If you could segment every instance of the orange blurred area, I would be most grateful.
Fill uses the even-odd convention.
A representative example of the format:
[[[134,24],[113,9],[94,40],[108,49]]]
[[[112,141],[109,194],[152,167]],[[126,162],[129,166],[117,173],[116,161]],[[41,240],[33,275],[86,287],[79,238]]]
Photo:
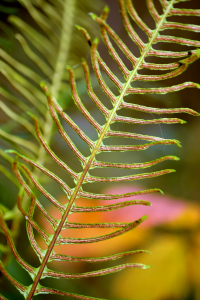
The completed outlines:
[[[117,273],[111,278],[110,294],[112,298],[123,299],[125,294],[127,299],[145,300],[177,300],[188,299],[187,296],[193,290],[195,300],[200,300],[200,207],[196,204],[187,202],[181,199],[177,199],[156,193],[148,195],[143,195],[139,199],[151,201],[152,206],[146,206],[136,205],[104,213],[74,213],[69,216],[68,222],[81,223],[97,223],[116,222],[129,222],[137,219],[144,215],[148,214],[149,218],[144,222],[129,232],[115,238],[95,243],[75,245],[70,244],[55,246],[55,252],[66,255],[82,257],[94,257],[109,255],[123,251],[141,249],[148,250],[153,254],[138,254],[134,256],[127,256],[125,263],[137,262],[153,266],[149,269],[145,270],[135,270],[130,269]],[[62,237],[74,237],[78,238],[89,237],[94,237],[107,234],[119,229],[107,229],[97,228],[85,229],[66,229],[62,231]],[[76,205],[81,206],[100,206],[122,201],[127,201],[127,198],[109,201],[90,200],[81,198],[76,200]],[[123,187],[104,190],[103,193],[116,194],[133,191],[144,190],[143,187],[124,185]],[[73,271],[81,271],[81,263],[77,263]],[[45,222],[44,229],[50,232],[50,226]],[[39,245],[43,248],[45,248],[43,240],[39,239]],[[57,199],[62,203],[67,203],[66,198]],[[55,218],[59,218],[61,215],[53,213]],[[136,199],[136,197],[132,197],[128,200]],[[60,267],[62,270],[62,263],[60,263]],[[51,213],[52,206],[49,211]]]

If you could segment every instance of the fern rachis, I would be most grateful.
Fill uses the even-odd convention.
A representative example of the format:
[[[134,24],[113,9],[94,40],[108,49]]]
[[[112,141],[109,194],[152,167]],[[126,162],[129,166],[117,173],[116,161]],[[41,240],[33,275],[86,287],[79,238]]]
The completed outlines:
[[[73,100],[77,107],[88,121],[96,130],[98,137],[98,141],[93,141],[70,117],[57,102],[58,91],[61,84],[63,61],[60,57],[67,51],[62,49],[67,44],[63,38],[58,57],[58,62],[50,92],[46,84],[42,83],[41,86],[47,97],[49,111],[47,112],[45,125],[42,133],[40,129],[40,121],[31,113],[30,115],[34,121],[36,134],[40,144],[40,150],[43,154],[38,156],[36,160],[12,150],[8,153],[14,153],[19,159],[35,167],[36,172],[30,171],[27,166],[15,159],[13,163],[13,169],[21,187],[18,197],[18,208],[25,217],[27,224],[27,231],[31,245],[40,260],[40,266],[36,269],[24,261],[17,252],[11,235],[1,212],[0,219],[1,226],[13,254],[18,262],[30,275],[33,281],[32,285],[27,287],[14,279],[7,271],[1,262],[0,268],[2,272],[27,299],[32,299],[35,295],[47,293],[70,296],[81,299],[98,299],[88,296],[78,295],[40,285],[40,280],[47,277],[56,278],[84,278],[103,275],[134,267],[145,268],[149,267],[141,264],[130,263],[95,271],[74,274],[55,271],[48,268],[47,263],[54,260],[69,261],[80,261],[91,262],[115,260],[124,256],[146,251],[132,251],[115,254],[105,257],[91,258],[71,257],[53,252],[55,246],[69,243],[76,244],[99,242],[118,236],[132,229],[144,221],[146,216],[130,223],[89,224],[78,224],[68,222],[68,216],[75,212],[102,212],[116,209],[135,204],[144,205],[150,205],[148,201],[134,200],[99,207],[95,206],[89,207],[76,206],[75,201],[78,197],[93,199],[111,200],[151,193],[160,191],[156,189],[152,189],[119,195],[105,195],[84,191],[84,184],[96,182],[119,182],[151,178],[173,172],[171,169],[118,177],[102,177],[91,175],[90,170],[97,168],[141,169],[149,167],[166,160],[177,160],[176,156],[166,156],[144,163],[113,163],[100,161],[96,158],[99,153],[106,152],[121,151],[119,152],[145,150],[151,146],[159,144],[167,145],[174,144],[179,146],[179,142],[175,140],[128,132],[112,130],[111,125],[117,122],[132,124],[162,124],[185,123],[178,118],[140,119],[118,115],[118,111],[122,108],[153,114],[188,113],[196,116],[200,114],[192,110],[184,108],[170,109],[162,109],[127,103],[124,99],[128,94],[164,94],[181,90],[187,87],[199,87],[198,83],[188,82],[168,87],[139,88],[130,86],[135,81],[158,81],[172,78],[181,74],[186,70],[188,65],[198,59],[200,55],[199,50],[186,51],[180,52],[154,50],[153,45],[160,41],[177,43],[186,46],[200,47],[199,41],[160,35],[161,31],[168,28],[179,28],[185,30],[200,31],[199,26],[187,25],[169,22],[166,18],[172,15],[200,15],[200,10],[185,10],[174,8],[173,6],[180,1],[173,0],[169,1],[161,0],[163,15],[158,14],[152,0],[147,1],[149,11],[155,22],[155,30],[151,30],[139,17],[130,0],[118,0],[124,25],[128,34],[140,50],[140,57],[136,58],[133,54],[106,22],[109,11],[107,6],[100,17],[92,13],[91,18],[100,25],[102,38],[112,58],[116,62],[124,77],[125,81],[124,85],[109,68],[101,57],[98,51],[98,38],[92,41],[88,33],[84,28],[77,26],[79,30],[83,33],[91,48],[91,59],[94,73],[100,86],[105,94],[110,100],[113,107],[111,110],[104,106],[92,89],[88,64],[84,59],[82,63],[88,94],[105,117],[106,121],[103,126],[96,121],[85,107],[78,93],[73,68],[67,67]],[[82,165],[82,171],[78,173],[57,157],[48,144],[50,140],[53,121],[61,136],[74,153]],[[90,225],[96,228],[100,227],[120,228],[111,233],[90,238],[63,238],[61,234],[63,229],[80,227],[85,228]],[[37,176],[38,169],[59,184],[67,194],[68,202],[63,205],[44,188]],[[71,176],[75,184],[75,188],[70,188],[70,186],[55,174],[43,166],[43,160],[44,150],[50,155],[53,160]],[[60,121],[61,116],[90,148],[91,156],[85,157],[66,133]],[[54,219],[45,209],[36,197],[33,186],[39,191],[63,214],[60,220]],[[105,139],[112,136],[124,138],[130,138],[147,141],[148,144],[119,146],[113,145],[109,146],[103,144]],[[36,206],[51,225],[54,231],[52,236],[39,227],[33,216]],[[148,56],[178,58],[178,62],[165,64],[149,63],[145,61]],[[131,25],[129,17],[148,35],[148,44],[144,43],[136,33]],[[133,70],[129,70],[119,56],[111,42],[110,37],[133,65]],[[104,70],[105,74],[113,81],[118,90],[118,95],[114,94],[104,80],[100,67]],[[47,249],[42,251],[34,237],[33,227],[47,244]],[[163,75],[140,75],[139,70],[144,69],[165,70]],[[24,209],[22,202],[24,190],[30,199],[30,207]],[[69,4],[67,0],[65,8],[67,10]],[[27,183],[25,177],[29,179]]]

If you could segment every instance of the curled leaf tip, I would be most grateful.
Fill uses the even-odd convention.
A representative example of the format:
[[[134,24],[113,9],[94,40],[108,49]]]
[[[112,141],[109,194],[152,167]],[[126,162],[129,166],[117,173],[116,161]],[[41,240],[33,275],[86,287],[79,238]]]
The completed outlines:
[[[42,81],[40,82],[40,86],[44,91],[46,93],[50,93],[49,89],[46,84]]]
[[[148,217],[148,215],[144,215],[146,216],[141,217],[141,221],[144,222]]]
[[[173,160],[179,161],[181,159],[179,157],[173,156]]]
[[[200,56],[200,49],[196,49],[195,52],[195,53],[199,58]]]
[[[178,146],[178,147],[182,147],[181,142],[177,140],[171,140],[174,142],[172,143]]]
[[[188,123],[184,120],[180,120],[182,121],[179,123],[183,124]]]
[[[37,117],[33,114],[31,112],[27,112],[27,113],[33,120],[37,121]]]
[[[89,12],[88,15],[89,15],[94,19],[97,17],[95,13],[91,12]]]
[[[11,149],[7,149],[3,151],[6,153],[8,153],[15,154],[16,152],[16,151]]]
[[[154,189],[155,192],[160,192],[158,193],[164,194],[164,192],[160,189]]]
[[[138,250],[136,251],[140,254],[141,253],[146,253],[151,254],[153,253],[148,250]]]
[[[142,200],[143,203],[141,204],[147,206],[151,206],[152,205],[151,202],[147,201],[144,201]]]
[[[106,12],[108,14],[110,10],[109,6],[106,5],[104,8],[103,12]]]
[[[196,82],[196,86],[199,90],[200,88],[200,84],[197,84]]]
[[[152,267],[152,265],[144,265],[143,264],[142,269],[148,269]]]
[[[41,88],[43,88],[43,90],[46,86],[46,85],[42,80],[40,83]]]
[[[75,27],[79,30],[83,30],[84,28],[78,25],[75,25]]]
[[[97,38],[95,38],[93,42],[93,44],[97,44],[96,45],[99,43],[99,39]]]

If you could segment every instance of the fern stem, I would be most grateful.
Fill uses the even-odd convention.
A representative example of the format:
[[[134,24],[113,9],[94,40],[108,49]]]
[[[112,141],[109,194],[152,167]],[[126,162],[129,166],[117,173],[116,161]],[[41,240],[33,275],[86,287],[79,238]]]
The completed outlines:
[[[54,73],[52,81],[51,90],[51,92],[55,98],[57,98],[60,87],[62,80],[63,74],[65,70],[66,63],[68,59],[72,35],[73,26],[74,12],[75,12],[76,0],[65,0],[65,1],[63,8],[62,31],[60,39],[61,43],[60,44],[60,48],[58,54]],[[44,138],[47,143],[47,145],[50,141],[52,136],[53,122],[52,118],[48,111],[47,110],[46,116],[46,120],[43,131],[44,133]],[[38,163],[43,165],[43,164],[45,160],[46,153],[43,147],[41,145],[38,157]]]

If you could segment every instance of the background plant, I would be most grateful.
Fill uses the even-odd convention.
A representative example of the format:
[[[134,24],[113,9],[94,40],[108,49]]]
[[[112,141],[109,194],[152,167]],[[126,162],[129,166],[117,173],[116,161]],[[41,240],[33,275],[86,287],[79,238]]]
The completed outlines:
[[[198,58],[198,51],[193,51],[189,53],[187,52],[189,51],[185,52],[182,51],[182,54],[174,55],[175,56],[185,57],[185,60],[181,60],[181,64],[179,63],[173,63],[170,65],[173,65],[172,68],[175,67],[176,69],[173,74],[173,71],[170,71],[171,73],[172,74],[177,75],[183,71],[188,65],[188,63],[190,63]],[[175,140],[165,140],[165,141],[161,138],[147,137],[139,133],[139,135],[137,135],[137,138],[156,142],[153,144],[177,144],[178,146],[178,142]],[[181,120],[180,120],[176,118],[172,119],[173,118],[167,119],[161,118],[159,119],[151,120],[147,121],[147,120],[142,121],[142,123],[151,124],[152,123],[170,123],[168,122],[172,123],[176,122],[181,123]],[[109,93],[109,96],[114,102],[115,96],[111,96],[113,95],[112,92],[115,93],[116,91],[112,85],[111,82],[108,81],[108,79],[105,79],[108,86],[105,88],[104,89],[105,92]],[[131,145],[127,147],[122,145],[120,149],[117,150],[135,150],[140,148],[141,149],[145,149],[154,143],[150,143],[149,145],[137,146],[139,145]],[[45,86],[44,87],[50,102],[49,107],[53,109],[53,105],[58,111],[60,110],[61,115],[65,116],[59,108],[59,106],[57,106],[57,104],[51,97]],[[45,121],[45,122],[47,130],[46,136],[44,133],[44,139],[47,140],[50,139],[50,135],[49,135],[48,131],[52,126],[50,126],[50,124],[52,122],[48,114],[47,118]],[[99,57],[94,54],[96,43],[95,41],[93,44],[93,55],[92,57],[93,61],[93,65],[98,66],[94,64],[96,63],[96,59],[105,69],[105,66]],[[192,45],[194,49],[194,46],[199,46],[199,42],[195,41],[189,41],[185,39],[183,39],[182,38],[181,43],[186,45],[183,46],[190,45]],[[12,216],[15,216],[15,210],[12,211],[14,212],[6,212],[6,208],[4,207],[3,209],[6,213],[4,216],[5,219],[9,219],[14,217]],[[121,118],[121,122],[122,121],[126,123],[128,120],[128,122],[141,123],[133,119],[129,118],[129,117],[130,116],[125,114],[124,118]],[[134,90],[134,92],[143,91],[148,92],[152,90],[143,90],[141,89],[145,89],[150,87],[147,85],[142,84],[141,86]],[[134,34],[134,40],[136,37],[136,42],[137,42],[140,48],[144,50],[144,47],[142,43],[140,45],[140,40],[135,33],[131,32],[130,31],[130,35],[133,34]],[[150,113],[164,113],[166,112],[166,108],[155,111],[157,110],[153,108],[149,110]],[[27,149],[32,150],[34,149],[33,144],[25,143],[25,139],[19,143],[21,145],[22,143],[25,144]],[[104,35],[104,39],[108,38],[107,37],[106,34],[106,30],[110,33],[112,33],[109,28],[110,27],[106,27],[102,26],[102,31]],[[122,64],[124,63],[119,60],[117,60],[121,67],[125,73],[126,75],[126,67],[127,69],[129,65],[124,65]],[[29,158],[32,158],[30,152],[25,149],[20,149],[20,151],[21,153],[29,156]],[[195,115],[196,114],[194,111],[190,110],[179,109],[180,110],[176,110],[180,113],[183,112],[188,112]],[[99,104],[100,108],[106,116],[107,112],[107,108],[108,109],[111,107],[100,106],[100,104]],[[120,88],[120,80],[119,82],[116,76],[115,78],[112,74],[111,76],[115,83],[116,84],[118,85],[118,88]],[[128,52],[130,50],[126,49],[125,48],[126,54],[127,55],[129,55],[129,58],[132,59],[132,64],[134,61],[134,56]],[[158,22],[159,17],[158,16],[154,11],[154,8],[151,8],[153,12],[152,13],[156,22]],[[32,189],[32,187],[31,185],[29,189],[24,183],[21,182],[22,186],[23,184],[25,188],[26,186],[26,193],[27,191],[30,196],[31,191],[30,188]],[[153,79],[154,81],[153,77],[149,76],[145,77],[140,76],[140,77],[136,78],[141,80],[142,78],[146,80]],[[19,184],[15,182],[17,181],[9,174],[11,173],[6,173],[5,169],[2,169],[4,173],[8,176],[13,179],[13,180],[17,185]],[[153,171],[154,172],[150,172],[150,175],[147,175],[147,177],[151,177],[156,175],[160,173],[158,171],[157,173]],[[69,71],[71,75],[71,83],[73,87],[74,83],[72,75],[72,69],[69,69]],[[85,67],[86,80],[88,83],[87,78],[87,73],[86,64],[87,63],[83,62],[83,67]],[[184,86],[196,87],[194,86],[198,87],[198,85],[192,83],[188,83],[188,84]],[[95,140],[94,135],[94,133],[89,133],[89,130],[88,133],[90,137],[93,141]],[[84,33],[86,36],[89,42],[90,45],[91,43],[91,41],[87,35],[88,34],[79,27]],[[104,146],[105,149],[101,149],[104,151],[111,150],[110,146]],[[101,20],[93,16],[95,15],[92,15],[95,19],[98,22],[103,25]],[[163,7],[164,7],[168,5],[168,2],[162,1]],[[42,100],[43,95],[38,89],[37,94],[38,95],[39,94]],[[88,141],[85,137],[86,142],[91,146],[93,147],[92,144],[88,138]],[[2,135],[4,134],[4,138],[9,139],[9,136],[5,136],[5,133],[6,131],[4,127],[4,131]],[[92,122],[90,123],[96,124],[90,116],[87,118]],[[142,115],[140,114],[136,115],[136,112],[134,112],[134,117],[136,116],[140,118],[141,118]],[[16,143],[20,140],[17,139],[13,140],[13,135],[10,139],[11,141],[15,141]],[[3,153],[2,151],[2,155],[4,155],[4,158],[11,159],[10,157],[8,158],[8,155]],[[158,88],[158,90],[153,90],[154,93],[156,91],[159,92],[159,89],[157,84],[155,85],[154,83],[154,87]],[[77,168],[76,172],[80,172],[80,166],[76,166],[75,169]],[[4,66],[4,70],[6,70],[7,73],[10,67]],[[97,78],[101,81],[101,85],[103,86],[104,82],[102,82],[98,74]],[[51,88],[51,90],[54,96],[56,95],[56,92]],[[175,157],[170,156],[166,157],[169,159],[175,159]],[[40,138],[41,141],[41,139],[40,132],[38,131],[37,130],[37,134]],[[14,163],[15,169],[15,173],[17,174],[16,164],[17,163]],[[109,44],[110,50],[111,52],[113,49],[111,44]],[[122,75],[117,74],[121,81],[123,80],[121,76]],[[126,173],[122,173],[118,172],[118,175],[121,176],[125,174]],[[135,107],[132,104],[132,108],[140,109],[139,108],[139,106]],[[55,77],[59,74],[61,73],[59,72],[55,72]],[[166,92],[168,90],[164,88],[163,88],[162,92]],[[122,10],[123,10],[123,2],[121,2],[120,1]],[[178,87],[178,89],[184,87],[179,84]],[[103,102],[102,96],[98,90],[98,95],[100,95],[101,95],[101,99]],[[101,125],[101,123],[103,119],[102,118],[97,121],[99,121]],[[82,147],[81,149],[82,151],[86,151],[85,148]],[[103,17],[104,16],[105,16],[107,12],[105,9]],[[194,29],[198,31],[198,26],[197,25]],[[65,133],[60,128],[60,132],[63,134]],[[38,154],[38,151],[35,147],[35,153]],[[146,110],[148,111],[148,108],[142,108],[142,110]],[[79,77],[79,72],[77,72],[76,77]],[[32,80],[33,75],[31,72],[31,75],[29,74]],[[19,121],[24,122],[24,121],[21,117]],[[78,150],[75,150],[76,154],[80,153],[78,151]],[[29,84],[28,87],[26,82],[26,84],[26,88],[30,88]],[[72,176],[76,175],[70,171]],[[70,184],[70,179],[67,179],[67,183],[69,182]],[[114,39],[119,43],[120,42],[118,39]],[[74,93],[74,97],[76,97],[77,93]],[[95,97],[96,102],[98,102],[99,103],[97,97],[96,99]],[[73,162],[70,166],[71,167],[72,166],[75,167],[74,166]],[[22,202],[26,203],[27,202],[26,199]],[[153,2],[149,2],[150,7],[152,3]],[[13,74],[11,75],[16,74],[11,71],[9,71]],[[104,167],[106,166],[102,164],[102,165],[98,165],[102,167],[103,165]],[[31,176],[29,173],[28,175],[29,179]],[[23,82],[23,80],[24,79],[20,78],[21,81]],[[37,176],[37,170],[36,172],[35,170],[36,174],[33,174]],[[129,177],[125,179],[129,179],[131,178],[129,175]],[[6,60],[5,57],[6,57],[4,54],[4,60]],[[96,71],[97,73],[99,72],[97,68]],[[109,69],[107,69],[106,68],[107,72],[109,72]],[[168,75],[164,75],[166,78],[166,76],[171,77]],[[161,77],[159,78],[156,79],[164,79]],[[60,123],[56,124],[61,128],[59,124]],[[110,176],[110,175],[107,171],[107,175]],[[146,177],[146,174],[145,176],[141,176],[141,178],[144,177]],[[44,181],[44,178],[39,179]],[[72,65],[74,65],[74,63],[72,60]],[[62,62],[62,69],[64,65]],[[37,110],[39,108],[38,104],[37,106]],[[132,136],[136,137],[135,135],[131,134]],[[94,189],[96,189],[95,185],[93,185],[94,187]],[[187,28],[183,28],[186,29],[190,29],[189,27]],[[41,109],[41,114],[43,110],[44,109]],[[26,167],[22,167],[24,168],[25,171],[26,169]],[[127,5],[129,5],[129,2],[127,2]],[[151,35],[149,30],[149,36]],[[167,69],[169,65],[168,66],[164,68]],[[5,72],[6,71],[4,71],[4,75],[6,75]],[[53,115],[53,110],[51,110],[51,111]],[[96,125],[96,128],[98,128],[98,125]],[[81,132],[82,136],[83,138],[84,136]],[[155,163],[151,163],[152,166]],[[101,170],[99,171],[98,172],[99,175]],[[50,186],[51,193],[53,189],[52,190]],[[141,25],[141,22],[140,25],[144,27],[144,25]],[[196,13],[198,16],[198,11]],[[193,14],[189,12],[188,14]],[[62,77],[59,78],[62,78],[63,77],[60,75],[58,75]],[[174,78],[172,82],[174,83]],[[54,116],[56,118],[57,118],[55,114]],[[115,145],[116,141],[116,139],[114,143]],[[116,148],[116,146],[114,150],[118,149]],[[48,199],[48,197],[50,196],[46,195]],[[162,40],[162,37],[159,38]],[[163,159],[160,160],[164,160],[167,158]],[[125,20],[127,20],[126,18],[125,16]],[[123,56],[123,60],[125,59]],[[4,91],[4,95],[5,97],[5,93]],[[35,111],[33,111],[34,113],[35,115]],[[49,120],[50,123],[49,124],[48,121]],[[29,121],[30,125],[33,125],[30,123]],[[52,130],[49,131],[50,132],[52,132]],[[34,132],[33,130],[33,134],[34,136]],[[42,153],[44,153],[42,149]],[[126,158],[128,157],[126,154]],[[64,164],[62,163],[63,165],[61,166],[64,166]],[[32,200],[33,201],[34,201],[33,197]],[[106,158],[103,159],[107,160]],[[13,18],[10,19],[13,20]],[[172,45],[169,46],[172,47]],[[172,78],[173,75],[171,75]],[[12,83],[14,82],[12,81],[11,81]],[[175,111],[173,111],[173,112],[177,112]],[[44,130],[45,128],[45,127],[43,128]],[[122,129],[125,130],[125,128]],[[136,154],[135,157],[137,157]],[[40,163],[42,162],[40,161],[39,161]],[[70,170],[69,167],[68,170]],[[166,171],[162,172],[165,173],[165,172]],[[134,264],[131,265],[134,266]],[[26,75],[27,77],[27,72]],[[8,78],[9,74],[7,77]],[[119,118],[120,120],[120,117],[118,117]],[[81,127],[82,129],[82,124]],[[120,126],[119,124],[118,127]],[[11,128],[12,130],[12,125]],[[44,131],[45,134],[45,129]],[[132,164],[132,159],[131,162]],[[66,181],[66,176],[65,179]],[[55,191],[55,186],[54,189]],[[44,189],[43,192],[44,194]],[[159,75],[162,76],[163,75]]]

